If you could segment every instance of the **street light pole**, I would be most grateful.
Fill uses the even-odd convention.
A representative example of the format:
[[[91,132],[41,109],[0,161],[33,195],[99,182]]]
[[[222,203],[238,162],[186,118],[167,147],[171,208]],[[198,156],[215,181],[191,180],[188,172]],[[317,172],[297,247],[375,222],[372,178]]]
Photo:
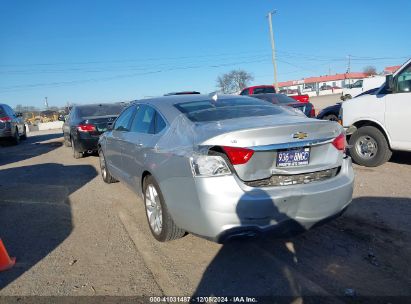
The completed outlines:
[[[275,44],[273,31],[272,22],[272,14],[276,12],[277,11],[272,11],[268,13],[269,26],[271,43],[272,53],[272,59],[274,71],[274,85],[276,89],[276,92],[278,92],[279,87],[278,89],[277,70],[276,57],[275,48]]]

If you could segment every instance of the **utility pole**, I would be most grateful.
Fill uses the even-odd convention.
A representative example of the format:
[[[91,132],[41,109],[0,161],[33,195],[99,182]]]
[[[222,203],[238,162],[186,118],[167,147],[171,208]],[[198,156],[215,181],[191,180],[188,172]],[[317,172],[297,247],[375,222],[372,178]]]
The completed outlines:
[[[45,105],[47,111],[48,108],[48,97],[45,97]]]
[[[272,14],[276,12],[277,11],[272,11],[268,13],[269,26],[271,43],[272,53],[272,59],[274,71],[274,85],[276,89],[276,92],[278,92],[279,88],[278,89],[277,70],[276,58],[275,47],[274,36],[273,32],[272,21]]]
[[[351,55],[346,56],[348,57],[347,74],[348,73],[350,73],[351,69]]]

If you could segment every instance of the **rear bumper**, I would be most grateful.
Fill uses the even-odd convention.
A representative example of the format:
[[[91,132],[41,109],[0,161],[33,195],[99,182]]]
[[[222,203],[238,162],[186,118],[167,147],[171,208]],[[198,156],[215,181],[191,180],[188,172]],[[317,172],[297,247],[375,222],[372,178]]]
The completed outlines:
[[[12,128],[10,128],[4,127],[6,128],[1,128],[0,131],[0,139],[8,139],[12,137],[13,135],[11,129]]]
[[[88,139],[81,138],[77,138],[76,142],[75,143],[75,147],[78,152],[95,151],[99,150],[98,149],[98,138],[86,138]]]
[[[247,186],[234,175],[208,178],[194,178],[195,194],[197,201],[193,203],[195,207],[190,209],[190,217],[186,213],[184,217],[178,215],[179,210],[170,210],[177,225],[191,232],[219,242],[236,235],[243,234],[257,234],[274,231],[304,231],[318,224],[342,213],[345,208],[349,205],[352,199],[354,176],[352,167],[351,158],[347,157],[343,161],[339,174],[328,180],[299,185],[255,188]],[[184,185],[179,185],[179,190]],[[181,197],[183,203],[185,198]]]

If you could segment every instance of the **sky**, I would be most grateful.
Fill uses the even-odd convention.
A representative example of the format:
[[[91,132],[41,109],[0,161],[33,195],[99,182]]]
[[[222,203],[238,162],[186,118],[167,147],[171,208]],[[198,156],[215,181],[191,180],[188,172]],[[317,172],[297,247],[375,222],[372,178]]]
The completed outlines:
[[[234,69],[244,69],[255,77],[252,84],[273,84],[273,70],[267,13],[276,9],[273,19],[279,82],[307,77],[345,72],[347,68],[347,56],[351,54],[351,71],[362,71],[365,66],[372,65],[380,72],[386,66],[403,64],[411,55],[411,40],[409,36],[411,1],[407,0],[382,1],[378,0],[313,1],[225,0],[152,0],[148,1],[126,0],[35,0],[0,0],[0,103],[6,103],[14,107],[18,104],[43,108],[46,96],[50,106],[62,106],[68,103],[88,103],[126,101],[161,95],[172,91],[193,90],[208,93],[216,90],[216,79],[220,75]]]

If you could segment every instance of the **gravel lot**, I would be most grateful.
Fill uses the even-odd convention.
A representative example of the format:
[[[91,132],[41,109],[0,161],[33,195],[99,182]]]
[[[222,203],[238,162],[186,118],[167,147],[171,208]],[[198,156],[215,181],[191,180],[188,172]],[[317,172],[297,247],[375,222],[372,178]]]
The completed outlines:
[[[339,296],[343,297],[380,296],[411,296],[411,153],[396,153],[390,162],[378,168],[355,167],[356,178],[353,203],[343,216],[334,221],[293,238],[281,239],[270,238],[237,240],[221,245],[190,235],[170,243],[157,243],[150,235],[141,199],[120,183],[106,185],[99,176],[98,157],[90,156],[77,160],[72,158],[70,149],[63,147],[61,133],[49,132],[33,132],[28,140],[17,146],[0,146],[0,235],[12,256],[17,256],[17,265],[11,270],[0,274],[0,295],[138,295],[167,295],[171,296],[208,295],[287,296],[298,302],[311,296]],[[379,297],[371,302],[379,302]]]

